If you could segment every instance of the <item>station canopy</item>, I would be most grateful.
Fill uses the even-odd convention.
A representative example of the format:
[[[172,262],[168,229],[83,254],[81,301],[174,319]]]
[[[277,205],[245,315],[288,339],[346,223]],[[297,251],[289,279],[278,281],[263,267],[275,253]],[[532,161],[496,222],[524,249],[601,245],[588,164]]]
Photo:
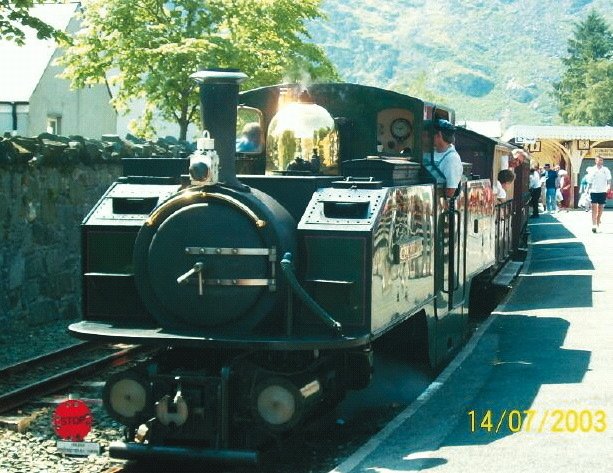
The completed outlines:
[[[526,143],[544,139],[561,140],[587,140],[594,141],[609,140],[613,139],[613,127],[609,126],[598,127],[582,126],[541,126],[519,125],[513,125],[506,130],[502,137],[502,141],[513,141],[516,143]]]

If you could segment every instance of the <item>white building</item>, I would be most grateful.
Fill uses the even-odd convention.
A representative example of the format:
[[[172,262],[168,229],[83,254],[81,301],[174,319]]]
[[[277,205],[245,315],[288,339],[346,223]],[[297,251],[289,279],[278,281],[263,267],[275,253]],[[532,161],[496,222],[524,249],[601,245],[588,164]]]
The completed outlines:
[[[26,42],[22,47],[12,42],[0,40],[0,60],[2,73],[0,75],[0,135],[7,131],[26,136],[36,136],[45,131],[63,135],[80,135],[92,138],[99,138],[102,134],[117,133],[117,113],[110,103],[111,95],[107,85],[99,85],[77,90],[70,90],[69,81],[56,77],[62,69],[53,64],[56,57],[61,54],[53,40],[38,40],[33,30],[26,31]],[[78,4],[49,4],[37,5],[31,10],[32,14],[58,29],[65,31],[70,34],[78,30],[78,22],[74,17]]]

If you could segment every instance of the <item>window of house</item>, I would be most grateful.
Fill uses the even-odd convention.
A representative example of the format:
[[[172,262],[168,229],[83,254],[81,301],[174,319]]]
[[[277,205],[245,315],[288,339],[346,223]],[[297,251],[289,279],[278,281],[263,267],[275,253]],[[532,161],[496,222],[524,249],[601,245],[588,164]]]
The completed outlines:
[[[57,135],[61,134],[61,116],[48,116],[47,119],[47,132],[53,134]]]

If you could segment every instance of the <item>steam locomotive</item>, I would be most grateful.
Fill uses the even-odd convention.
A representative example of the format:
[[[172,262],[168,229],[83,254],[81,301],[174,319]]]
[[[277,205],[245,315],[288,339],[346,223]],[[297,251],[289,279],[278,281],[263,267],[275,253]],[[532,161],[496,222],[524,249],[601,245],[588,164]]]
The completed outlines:
[[[68,327],[76,337],[161,347],[154,357],[107,380],[103,401],[110,415],[125,426],[125,439],[110,446],[110,456],[125,458],[188,457],[230,463],[256,463],[261,443],[297,429],[321,410],[337,404],[348,390],[365,388],[370,382],[373,364],[373,342],[387,332],[402,329],[407,354],[421,350],[432,366],[443,366],[465,342],[470,305],[486,291],[495,273],[516,247],[526,218],[527,168],[516,167],[516,189],[510,202],[498,206],[490,184],[511,146],[459,128],[458,149],[465,161],[465,178],[452,201],[445,197],[445,180],[433,161],[432,122],[441,118],[454,122],[453,110],[391,91],[353,84],[316,84],[304,89],[295,84],[260,88],[239,94],[239,84],[247,76],[235,71],[200,71],[191,76],[199,83],[203,129],[197,151],[187,158],[125,158],[123,177],[114,182],[82,222],[83,320]],[[249,124],[257,143],[237,153],[237,132]],[[236,168],[248,173],[237,177]]]

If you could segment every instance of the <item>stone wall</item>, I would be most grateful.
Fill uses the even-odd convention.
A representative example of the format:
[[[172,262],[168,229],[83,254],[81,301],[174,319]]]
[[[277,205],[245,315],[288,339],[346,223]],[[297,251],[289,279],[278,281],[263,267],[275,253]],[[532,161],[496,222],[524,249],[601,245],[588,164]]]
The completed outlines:
[[[16,326],[31,326],[59,319],[73,319],[78,317],[81,311],[80,240],[80,222],[108,187],[120,174],[121,166],[118,160],[101,163],[90,163],[76,162],[58,166],[13,163],[0,165],[0,323],[5,328]]]
[[[25,137],[6,134],[0,138],[0,323],[3,328],[32,326],[59,319],[74,319],[81,314],[80,223],[109,186],[121,174],[121,158],[140,157],[187,157],[195,148],[195,143],[180,141],[172,137],[160,138],[155,141],[145,141],[130,135],[123,139],[115,135],[104,135],[99,141],[77,136],[66,137],[44,133],[36,137]]]

